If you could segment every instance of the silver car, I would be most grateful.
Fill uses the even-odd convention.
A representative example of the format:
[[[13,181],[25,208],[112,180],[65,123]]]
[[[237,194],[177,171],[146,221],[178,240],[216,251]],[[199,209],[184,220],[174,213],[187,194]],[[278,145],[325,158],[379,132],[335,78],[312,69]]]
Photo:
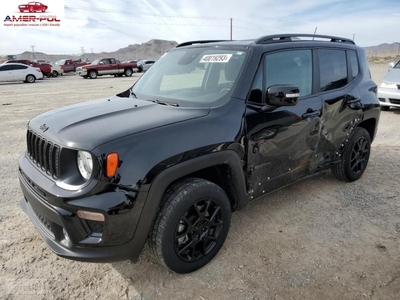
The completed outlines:
[[[156,61],[152,60],[141,60],[137,62],[138,72],[144,72],[148,70],[154,63]]]
[[[378,89],[378,96],[381,106],[381,110],[388,110],[391,106],[396,107],[400,107],[400,61],[398,61],[387,73],[383,78],[380,86]]]

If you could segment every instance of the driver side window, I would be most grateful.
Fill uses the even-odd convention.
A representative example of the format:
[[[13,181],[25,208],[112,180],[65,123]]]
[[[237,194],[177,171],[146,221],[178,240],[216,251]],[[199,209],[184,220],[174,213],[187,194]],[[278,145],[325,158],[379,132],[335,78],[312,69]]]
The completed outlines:
[[[310,95],[312,91],[312,57],[311,50],[293,50],[289,51],[284,51],[268,54],[265,56],[264,65],[265,63],[266,85],[266,89],[274,85],[297,85],[300,91],[300,97]]]

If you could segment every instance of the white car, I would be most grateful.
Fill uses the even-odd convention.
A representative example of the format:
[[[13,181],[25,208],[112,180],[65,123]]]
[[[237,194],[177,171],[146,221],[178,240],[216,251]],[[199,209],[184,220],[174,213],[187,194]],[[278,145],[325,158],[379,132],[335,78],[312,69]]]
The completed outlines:
[[[65,74],[64,73],[64,71],[61,67],[61,66],[53,62],[50,63],[52,67],[51,69],[52,75],[53,77],[57,77],[57,76]]]
[[[383,78],[380,86],[378,89],[378,96],[381,106],[381,110],[388,110],[391,106],[396,107],[400,107],[400,61],[398,61],[387,73]]]
[[[43,74],[39,68],[32,67],[24,64],[16,63],[9,63],[0,65],[0,82],[21,81],[29,83],[33,83],[37,80],[43,79]]]

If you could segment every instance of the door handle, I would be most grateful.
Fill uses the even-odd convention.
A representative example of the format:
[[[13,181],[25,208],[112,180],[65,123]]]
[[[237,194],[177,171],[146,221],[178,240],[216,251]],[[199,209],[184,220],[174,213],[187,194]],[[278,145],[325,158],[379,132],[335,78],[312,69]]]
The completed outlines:
[[[345,101],[348,103],[346,104],[353,104],[361,102],[361,99],[360,98],[356,98],[354,99]]]
[[[320,114],[320,110],[316,110],[310,111],[312,110],[308,111],[306,112],[308,113],[304,113],[302,116],[303,120],[304,119],[312,117],[319,116]]]
[[[351,95],[346,95],[345,97],[345,101],[348,106],[352,109],[361,109],[362,107],[362,103],[360,98],[357,98]]]

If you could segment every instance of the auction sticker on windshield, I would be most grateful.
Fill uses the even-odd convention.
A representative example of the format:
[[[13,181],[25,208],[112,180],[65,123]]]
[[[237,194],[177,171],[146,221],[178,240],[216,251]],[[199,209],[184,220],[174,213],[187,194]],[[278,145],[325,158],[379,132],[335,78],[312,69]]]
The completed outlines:
[[[204,55],[200,60],[199,63],[226,63],[229,61],[232,56],[232,54],[212,54],[208,55]]]

